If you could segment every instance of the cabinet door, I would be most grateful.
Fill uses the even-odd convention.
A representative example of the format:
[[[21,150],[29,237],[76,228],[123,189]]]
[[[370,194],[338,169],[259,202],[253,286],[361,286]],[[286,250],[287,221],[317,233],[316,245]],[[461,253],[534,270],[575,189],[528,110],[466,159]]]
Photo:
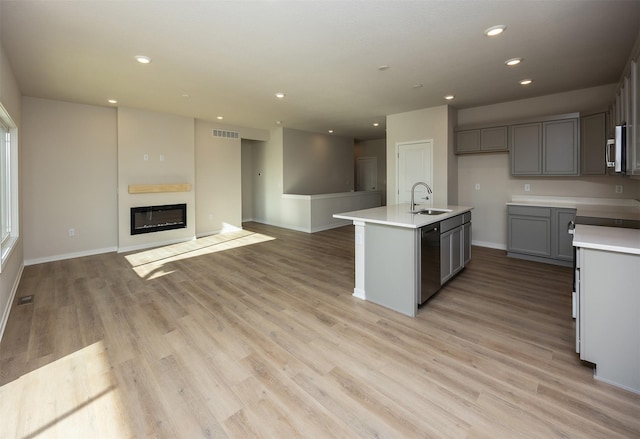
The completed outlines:
[[[440,262],[441,274],[441,286],[450,278],[452,274],[451,265],[451,243],[453,230],[449,231],[441,234],[440,241],[440,252],[441,258]]]
[[[480,149],[483,151],[508,151],[508,131],[506,126],[500,126],[502,127],[482,128],[480,135]]]
[[[579,175],[578,163],[579,151],[578,144],[577,119],[567,119],[563,120],[543,122],[543,174],[548,175]]]
[[[455,149],[455,153],[463,153],[476,152],[480,151],[480,132],[479,128],[474,130],[468,130],[460,131],[456,132]]]
[[[581,175],[604,175],[606,172],[606,157],[605,157],[607,133],[606,126],[606,113],[599,113],[580,118],[580,137],[581,147],[580,151],[581,157]]]
[[[469,222],[464,224],[463,229],[463,262],[464,266],[468,265],[471,259],[471,243],[472,239],[471,230],[471,223]]]
[[[551,219],[547,217],[519,216],[518,215],[508,215],[508,251],[516,253],[522,253],[537,256],[551,256]]]
[[[514,125],[510,127],[512,145],[511,146],[511,166],[513,175],[540,175],[542,172],[542,123],[532,123],[530,124]]]
[[[463,232],[463,228],[464,227],[460,226],[452,231],[451,244],[451,274],[452,276],[457,273],[462,269],[464,265]]]
[[[562,260],[569,261],[573,261],[573,235],[569,235],[567,229],[569,223],[575,220],[575,209],[555,209],[555,220],[554,253],[554,257]]]
[[[456,228],[442,234],[441,235],[441,286],[464,267],[463,233],[463,227],[461,226],[456,227]]]

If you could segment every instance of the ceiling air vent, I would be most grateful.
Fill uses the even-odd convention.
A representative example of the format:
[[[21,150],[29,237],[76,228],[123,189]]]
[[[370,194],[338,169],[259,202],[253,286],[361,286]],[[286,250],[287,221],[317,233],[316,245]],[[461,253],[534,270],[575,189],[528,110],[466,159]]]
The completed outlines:
[[[224,130],[213,129],[212,133],[213,137],[219,137],[233,139],[238,139],[239,137],[239,132]]]

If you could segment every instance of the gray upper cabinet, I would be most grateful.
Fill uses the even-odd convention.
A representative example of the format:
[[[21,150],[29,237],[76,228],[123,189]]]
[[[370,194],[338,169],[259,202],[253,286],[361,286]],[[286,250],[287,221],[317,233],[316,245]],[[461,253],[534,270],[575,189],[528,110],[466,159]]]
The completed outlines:
[[[508,138],[508,130],[506,126],[500,126],[496,127],[491,127],[458,131],[456,132],[455,151],[458,154],[462,154],[486,152],[495,152],[508,151],[509,147]]]
[[[585,116],[580,118],[580,138],[581,146],[580,150],[581,156],[581,175],[606,175],[606,148],[607,132],[606,121],[607,117],[605,113],[598,113],[593,115]]]
[[[480,152],[480,129],[475,130],[468,130],[460,131],[456,132],[455,137],[455,152],[458,154],[465,153]]]
[[[512,141],[511,152],[511,166],[513,175],[541,175],[542,171],[542,123],[531,123],[511,126],[511,137]]]
[[[569,118],[560,118],[539,122],[515,125],[511,125],[511,167],[512,175],[520,176],[537,175],[564,176],[572,176],[579,175],[579,163],[578,120],[577,116]]]
[[[543,175],[579,175],[578,119],[573,118],[565,120],[543,122]]]

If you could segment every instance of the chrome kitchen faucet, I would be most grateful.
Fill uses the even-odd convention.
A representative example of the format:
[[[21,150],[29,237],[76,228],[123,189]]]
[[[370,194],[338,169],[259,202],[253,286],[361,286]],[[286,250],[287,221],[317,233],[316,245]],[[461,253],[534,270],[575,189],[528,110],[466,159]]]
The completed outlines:
[[[428,184],[424,182],[417,182],[412,186],[411,193],[411,210],[415,209],[416,204],[414,200],[414,197],[415,189],[418,185],[422,185],[426,187],[428,194],[432,194],[432,190]],[[427,196],[423,199],[428,200],[429,200],[429,196]]]

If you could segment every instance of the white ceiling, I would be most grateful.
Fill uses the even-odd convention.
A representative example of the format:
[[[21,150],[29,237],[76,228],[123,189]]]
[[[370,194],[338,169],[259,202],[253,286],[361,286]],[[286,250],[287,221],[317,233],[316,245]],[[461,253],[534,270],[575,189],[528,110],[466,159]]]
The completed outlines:
[[[334,130],[335,134],[363,139],[384,137],[385,115],[446,104],[443,95],[451,93],[457,97],[449,104],[460,109],[618,82],[640,28],[640,0],[551,0],[293,1],[288,0],[240,1],[158,1],[148,0],[0,1],[1,40],[23,95],[104,106],[111,97],[121,105],[212,120],[221,115],[225,124],[270,129],[282,120],[283,126],[315,132]],[[483,30],[499,23],[507,26],[506,32],[495,38],[484,37]],[[508,69],[503,62],[512,57],[524,57],[523,64]],[[147,66],[135,62],[134,55],[147,55],[154,61]],[[536,82],[524,88],[517,82],[528,76]],[[287,93],[282,101],[273,97],[277,91]],[[377,70],[380,65],[389,65],[386,71]]]

